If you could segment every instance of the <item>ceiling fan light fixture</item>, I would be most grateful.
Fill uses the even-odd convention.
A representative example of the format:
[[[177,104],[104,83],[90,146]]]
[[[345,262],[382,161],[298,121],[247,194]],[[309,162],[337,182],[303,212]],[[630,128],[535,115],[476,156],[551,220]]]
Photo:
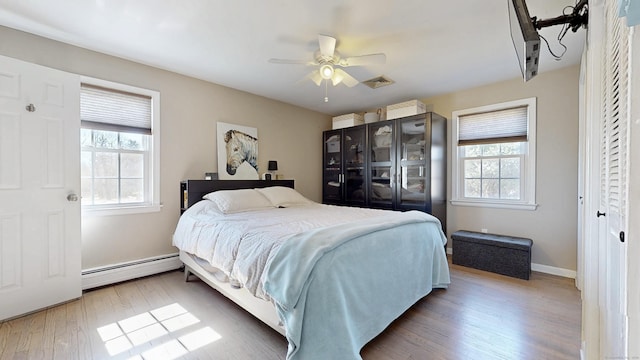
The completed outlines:
[[[331,36],[319,34],[318,39],[319,49],[314,52],[314,60],[310,62],[306,62],[297,60],[277,59],[270,59],[268,62],[278,64],[305,64],[316,68],[304,78],[312,80],[319,87],[324,79],[325,85],[325,102],[327,102],[326,89],[330,80],[334,87],[335,86],[342,83],[349,87],[354,87],[360,83],[358,80],[343,70],[344,67],[357,66],[363,66],[369,64],[384,64],[387,56],[383,53],[369,54],[342,58],[336,48],[337,40]],[[382,86],[376,82],[375,87]],[[385,82],[386,85],[393,82]]]
[[[334,73],[334,69],[332,65],[329,64],[325,64],[320,67],[320,71],[321,77],[326,80],[327,80],[331,79]]]

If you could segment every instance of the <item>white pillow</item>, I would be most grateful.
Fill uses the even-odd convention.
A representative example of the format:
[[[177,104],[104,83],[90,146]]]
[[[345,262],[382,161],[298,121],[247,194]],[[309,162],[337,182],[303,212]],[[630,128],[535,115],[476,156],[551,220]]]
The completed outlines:
[[[279,186],[272,186],[274,187],[258,188],[256,190],[266,197],[275,207],[287,207],[299,205],[305,205],[313,203],[312,201],[306,198],[295,190],[291,188],[287,187]]]
[[[262,210],[270,208],[274,208],[274,205],[263,195],[254,189],[238,189],[236,190],[221,190],[206,194],[203,198],[214,202],[220,211],[225,214],[233,213],[256,210]]]

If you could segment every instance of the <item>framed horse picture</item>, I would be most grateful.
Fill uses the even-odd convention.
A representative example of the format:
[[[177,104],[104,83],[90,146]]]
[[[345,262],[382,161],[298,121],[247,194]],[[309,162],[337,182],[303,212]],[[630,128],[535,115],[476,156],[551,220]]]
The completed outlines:
[[[236,180],[241,179],[259,179],[258,166],[258,139],[257,128],[218,122],[217,125],[217,143],[218,173],[220,179]]]

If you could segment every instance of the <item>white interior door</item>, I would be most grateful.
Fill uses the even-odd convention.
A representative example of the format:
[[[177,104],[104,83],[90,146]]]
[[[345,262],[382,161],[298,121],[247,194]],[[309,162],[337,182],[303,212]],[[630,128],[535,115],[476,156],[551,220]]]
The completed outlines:
[[[81,296],[80,202],[76,195],[80,189],[79,156],[79,76],[0,56],[0,320],[13,317]]]
[[[626,234],[628,233],[627,219],[628,211],[628,182],[629,160],[628,144],[629,128],[629,78],[630,74],[629,59],[629,30],[617,16],[617,7],[612,3],[607,6],[606,12],[607,32],[605,68],[603,72],[604,78],[604,100],[602,126],[601,197],[601,206],[605,214],[601,222],[602,228],[600,240],[603,251],[600,256],[604,277],[601,283],[601,340],[600,349],[602,358],[627,358],[627,262]]]
[[[601,344],[601,351],[604,358],[610,357],[615,358],[619,357],[626,358],[627,331],[626,308],[627,261],[625,238],[627,233],[626,226],[626,181],[625,170],[627,166],[624,159],[626,155],[626,135],[621,135],[620,128],[625,128],[627,122],[620,119],[608,119],[607,131],[611,134],[606,139],[606,165],[602,167],[606,177],[606,185],[603,196],[604,202],[603,207],[606,211],[600,240],[603,244],[604,250],[601,262],[604,266],[604,275],[602,293],[602,298],[601,328],[604,332]]]
[[[628,339],[640,339],[640,264],[638,260],[640,256],[640,243],[637,238],[640,233],[640,223],[635,219],[640,219],[640,183],[636,180],[640,178],[640,101],[630,101],[630,112],[629,153],[629,191],[628,195],[629,203],[627,219],[634,219],[626,223],[629,231],[626,244],[627,248],[627,295]],[[638,99],[640,95],[640,74],[636,73],[640,70],[640,27],[637,26],[631,29],[631,62],[630,69],[632,69],[630,88],[630,99]],[[640,356],[640,341],[628,341],[628,356]]]

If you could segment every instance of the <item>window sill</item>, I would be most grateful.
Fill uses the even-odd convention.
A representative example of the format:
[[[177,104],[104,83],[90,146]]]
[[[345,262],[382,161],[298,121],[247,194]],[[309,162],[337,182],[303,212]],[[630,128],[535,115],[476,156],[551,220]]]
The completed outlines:
[[[516,210],[526,210],[533,211],[537,209],[538,204],[533,203],[508,203],[502,202],[482,201],[460,200],[451,200],[450,203],[455,206],[481,207],[488,208],[511,209]]]
[[[158,212],[161,210],[162,206],[161,204],[155,204],[153,205],[134,205],[130,206],[108,207],[104,207],[82,208],[82,216],[101,216],[124,215]]]

